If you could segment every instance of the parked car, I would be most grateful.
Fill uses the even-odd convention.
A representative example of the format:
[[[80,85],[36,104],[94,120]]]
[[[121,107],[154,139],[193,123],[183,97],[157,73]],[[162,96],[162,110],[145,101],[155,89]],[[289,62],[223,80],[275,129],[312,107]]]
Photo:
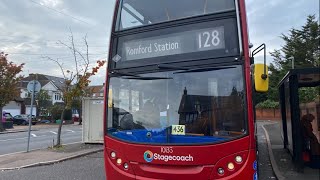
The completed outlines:
[[[43,123],[47,124],[51,123],[51,121],[47,119],[42,119],[44,120],[40,120],[39,123]]]
[[[19,125],[28,125],[29,123],[30,115],[24,114],[20,114],[22,115],[17,115],[13,117],[13,123]],[[32,122],[31,120],[32,125],[34,125],[38,122],[35,116],[33,114],[32,116]]]
[[[78,122],[79,120],[79,114],[77,110],[75,109],[73,109],[72,112],[72,119],[74,122]]]
[[[72,119],[74,122],[78,122],[79,120],[79,114],[72,114]]]

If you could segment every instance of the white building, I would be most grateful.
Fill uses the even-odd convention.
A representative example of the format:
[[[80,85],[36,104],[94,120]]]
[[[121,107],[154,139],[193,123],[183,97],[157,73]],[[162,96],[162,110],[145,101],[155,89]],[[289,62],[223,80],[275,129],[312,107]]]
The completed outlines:
[[[13,101],[6,105],[3,109],[4,111],[9,112],[13,115],[22,114],[28,114],[30,113],[31,105],[31,99],[30,94],[27,89],[27,84],[32,80],[37,80],[39,81],[41,85],[41,89],[46,91],[50,97],[52,104],[58,103],[62,103],[63,102],[62,97],[62,90],[65,81],[64,78],[56,77],[47,75],[39,74],[31,74],[27,77],[23,78],[20,84],[21,94],[20,92],[20,96],[23,100],[24,98],[24,103],[16,102],[18,101]],[[33,110],[32,114],[36,115],[36,102],[34,102]]]
[[[25,107],[23,102],[25,101],[21,98],[15,98],[14,100],[9,102],[6,106],[3,107],[3,111],[8,112],[13,116],[21,114],[22,111],[24,111]]]

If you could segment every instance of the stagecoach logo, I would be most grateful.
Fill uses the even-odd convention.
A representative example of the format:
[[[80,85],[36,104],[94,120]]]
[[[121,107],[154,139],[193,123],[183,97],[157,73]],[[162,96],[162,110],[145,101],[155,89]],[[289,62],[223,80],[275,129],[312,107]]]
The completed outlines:
[[[169,155],[165,155],[156,153],[152,153],[152,152],[148,150],[144,152],[144,159],[146,162],[150,162],[154,160],[163,161],[167,162],[170,161],[184,161],[188,162],[189,161],[193,161],[193,156],[190,155],[190,154],[186,156],[181,156]]]
[[[145,161],[150,162],[153,160],[153,153],[151,151],[147,150],[146,152],[145,150],[144,157]]]

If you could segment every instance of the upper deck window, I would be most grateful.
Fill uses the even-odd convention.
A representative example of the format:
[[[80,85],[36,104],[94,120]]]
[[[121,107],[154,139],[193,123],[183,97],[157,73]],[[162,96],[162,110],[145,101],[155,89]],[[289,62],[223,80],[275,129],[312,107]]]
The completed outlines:
[[[196,16],[215,13],[222,12],[235,9],[235,0],[122,0],[120,8],[120,17],[118,17],[119,24],[116,30],[121,30],[151,24],[180,19],[188,17]]]

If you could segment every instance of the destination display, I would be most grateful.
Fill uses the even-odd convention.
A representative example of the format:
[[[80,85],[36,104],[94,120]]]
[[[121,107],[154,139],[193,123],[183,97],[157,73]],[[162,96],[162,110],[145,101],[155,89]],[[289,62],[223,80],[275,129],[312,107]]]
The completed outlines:
[[[165,35],[157,36],[153,37],[127,41],[128,42],[123,42],[120,56],[122,61],[138,60],[139,59],[152,58],[165,56],[197,52],[224,49],[225,49],[225,26],[219,26],[217,27],[207,28],[181,32]]]

